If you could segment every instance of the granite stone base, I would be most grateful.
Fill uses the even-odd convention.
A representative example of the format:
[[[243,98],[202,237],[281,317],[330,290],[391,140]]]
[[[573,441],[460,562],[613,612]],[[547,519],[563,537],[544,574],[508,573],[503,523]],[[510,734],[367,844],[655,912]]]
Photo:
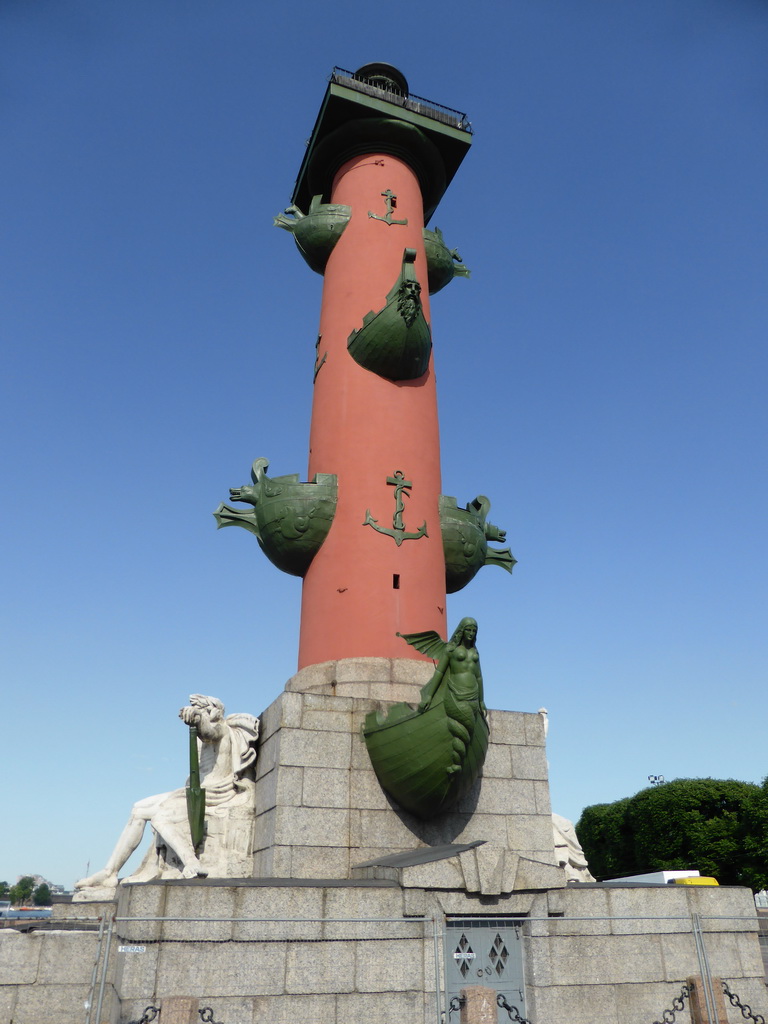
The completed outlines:
[[[318,663],[302,669],[287,682],[284,690],[291,692],[343,697],[366,697],[389,702],[405,701],[419,703],[421,689],[430,679],[434,670],[434,663],[410,658],[392,659],[368,657]]]
[[[445,967],[459,932],[446,930],[447,922],[488,920],[494,930],[510,917],[520,921],[525,1016],[536,1024],[637,1024],[662,1019],[687,979],[702,974],[691,915],[698,915],[709,966],[757,1014],[768,1015],[768,1007],[752,892],[746,889],[690,887],[614,887],[576,884],[548,892],[517,892],[496,896],[472,896],[461,890],[404,888],[394,881],[294,879],[197,880],[121,885],[111,939],[100,951],[97,932],[0,932],[0,1023],[5,1024],[83,1024],[85,1000],[93,1002],[103,970],[106,985],[102,1014],[90,1024],[127,1024],[140,1019],[147,1006],[161,1007],[160,1024],[196,1024],[206,1007],[221,1024],[294,1024],[347,1024],[351,1019],[380,1024],[402,1019],[410,1024],[435,1024],[446,1007]],[[493,984],[468,972],[467,987]],[[480,949],[476,931],[470,937]]]
[[[429,676],[430,664],[363,659],[310,667],[290,680],[285,692],[261,715],[261,738],[257,765],[255,878],[351,878],[356,866],[388,855],[430,847],[484,843],[486,847],[459,866],[443,864],[435,885],[460,884],[465,875],[473,878],[475,891],[486,891],[480,876],[497,874],[501,889],[551,887],[565,884],[563,872],[555,863],[543,723],[539,714],[490,711],[490,743],[481,778],[454,809],[431,821],[423,821],[404,811],[380,788],[361,735],[367,713],[385,709],[396,699],[418,700],[419,687]],[[391,676],[418,676],[418,683],[401,682],[394,693],[381,679],[382,662]],[[373,691],[389,693],[392,701],[370,696]],[[530,863],[519,877],[518,857]],[[422,869],[416,884],[423,886],[427,877]],[[535,879],[534,864],[541,866]]]
[[[118,886],[117,903],[57,905],[51,932],[0,931],[0,1024],[81,1024],[103,990],[102,1012],[91,1011],[90,1024],[124,1024],[141,1019],[147,1006],[161,1007],[160,1024],[195,1024],[204,1018],[231,1024],[346,1024],[355,1019],[371,1024],[437,1024],[447,1012],[448,981],[457,970],[456,938],[467,928],[478,950],[498,929],[512,931],[522,962],[518,997],[534,1024],[627,1024],[662,1019],[687,980],[702,974],[702,952],[693,935],[698,921],[710,970],[757,1013],[768,1016],[768,1008],[753,897],[749,890],[723,887],[624,887],[569,883],[555,861],[542,718],[537,714],[490,711],[491,741],[481,780],[453,810],[429,823],[404,812],[381,791],[360,733],[365,716],[397,700],[416,701],[432,667],[424,663],[363,659],[312,667],[297,675],[262,716],[256,787],[257,818],[253,878],[164,880]],[[476,961],[467,959],[466,986],[492,987]]]

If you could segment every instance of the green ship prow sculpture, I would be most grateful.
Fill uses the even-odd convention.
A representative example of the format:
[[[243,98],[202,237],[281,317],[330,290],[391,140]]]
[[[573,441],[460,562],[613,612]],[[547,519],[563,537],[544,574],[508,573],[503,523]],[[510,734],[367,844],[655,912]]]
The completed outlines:
[[[375,773],[383,789],[404,809],[422,819],[433,817],[451,808],[471,789],[481,772],[489,742],[489,733],[478,654],[475,644],[477,625],[474,619],[464,618],[447,643],[434,631],[412,634],[398,634],[419,651],[438,660],[432,678],[421,690],[421,701],[417,709],[406,703],[393,704],[386,712],[371,712],[365,718],[363,735]]]
[[[427,371],[432,347],[430,326],[425,318],[421,298],[421,285],[416,278],[415,271],[416,249],[405,248],[403,254],[401,273],[386,296],[386,304],[376,312],[372,310],[364,315],[362,326],[349,335],[347,346],[350,354],[360,366],[389,380],[396,381],[417,379]]]
[[[505,541],[507,532],[488,522],[487,517],[491,503],[485,495],[479,495],[463,508],[459,508],[455,497],[441,495],[439,499],[439,510],[446,569],[446,593],[454,593],[466,586],[483,566],[496,565],[510,573],[517,562],[509,548],[494,548],[489,546],[489,541]]]
[[[259,458],[254,461],[251,471],[252,485],[229,489],[231,498],[251,505],[252,509],[245,511],[224,503],[220,504],[214,514],[218,529],[237,524],[255,535],[261,548],[272,563],[279,569],[292,575],[303,577],[329,531],[334,517],[337,498],[337,477],[333,474],[316,474],[312,481],[300,483],[298,474],[270,478],[265,474],[270,462],[265,458]]]

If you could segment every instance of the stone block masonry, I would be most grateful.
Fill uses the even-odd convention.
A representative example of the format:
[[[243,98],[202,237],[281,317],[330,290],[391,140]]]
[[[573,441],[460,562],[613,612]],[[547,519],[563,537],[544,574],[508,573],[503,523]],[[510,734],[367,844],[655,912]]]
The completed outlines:
[[[412,1024],[436,1024],[446,999],[444,966],[457,933],[445,929],[450,922],[516,919],[520,921],[526,1016],[537,1024],[624,1024],[659,1020],[688,978],[701,973],[690,915],[698,914],[712,974],[725,979],[743,1002],[765,1017],[768,1007],[751,891],[733,888],[614,887],[579,883],[557,890],[484,896],[467,894],[458,878],[452,888],[404,888],[395,881],[241,879],[230,880],[159,881],[121,886],[106,966],[106,1000],[99,1024],[123,1024],[140,1018],[147,1005],[162,1006],[162,1020],[199,1022],[199,1010],[207,1006],[222,1024],[263,1024],[300,1019],[307,1024],[347,1024],[353,1018],[381,1024],[403,1019]],[[82,1024],[97,947],[97,932],[22,932],[0,931],[0,1024]]]
[[[433,921],[407,916],[403,893],[398,886],[359,882],[303,884],[243,880],[229,884],[174,882],[127,886],[121,891],[116,924],[121,942],[146,947],[147,954],[125,959],[119,978],[123,1019],[139,1019],[149,991],[163,1005],[183,993],[194,993],[194,1010],[211,1005],[215,1019],[230,1024],[263,1024],[300,1019],[308,1024],[334,1024],[356,1018],[383,1024],[397,1018],[426,1024],[436,1021],[438,978],[435,973]],[[162,911],[162,923],[142,919],[150,903]]]
[[[48,1024],[53,1021],[63,1024],[80,1024],[84,1019],[86,1001],[94,999],[96,990],[93,985],[94,965],[98,967],[97,978],[101,977],[104,950],[99,944],[97,931],[44,931],[24,932],[4,928],[0,933],[0,1023],[5,1024]],[[115,956],[107,959],[104,991],[102,1024],[118,1019],[118,1002],[114,992]]]
[[[537,714],[490,711],[491,742],[482,778],[454,809],[435,820],[423,821],[402,810],[383,792],[374,773],[360,732],[367,713],[388,708],[392,702],[369,696],[371,690],[385,692],[394,675],[404,675],[402,666],[382,658],[324,664],[303,670],[287,684],[286,691],[262,714],[260,750],[257,765],[255,878],[349,878],[355,865],[386,855],[419,848],[482,841],[549,866],[555,865],[542,718]],[[406,668],[412,681],[399,683],[413,703],[418,701],[418,683],[429,676],[431,665],[411,661]],[[356,695],[338,696],[340,686]]]

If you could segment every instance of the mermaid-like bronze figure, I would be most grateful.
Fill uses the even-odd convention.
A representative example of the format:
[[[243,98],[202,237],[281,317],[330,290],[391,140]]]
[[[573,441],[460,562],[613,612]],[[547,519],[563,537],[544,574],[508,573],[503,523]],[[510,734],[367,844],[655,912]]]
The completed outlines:
[[[489,742],[489,732],[478,653],[475,644],[478,623],[473,619],[464,617],[448,641],[443,640],[435,630],[399,635],[417,650],[435,661],[436,667],[430,679],[421,690],[418,709],[407,703],[396,703],[369,713],[364,722],[363,735],[375,773],[382,787],[403,809],[423,819],[432,818],[454,807],[479,779]]]
[[[433,677],[422,689],[418,712],[424,712],[434,703],[442,701],[452,736],[453,763],[445,769],[450,774],[460,771],[473,735],[479,713],[487,719],[487,710],[484,702],[482,677],[477,649],[475,643],[478,629],[476,620],[466,617],[461,620],[448,642],[443,641],[435,631],[412,634],[398,634],[423,654],[439,658]]]

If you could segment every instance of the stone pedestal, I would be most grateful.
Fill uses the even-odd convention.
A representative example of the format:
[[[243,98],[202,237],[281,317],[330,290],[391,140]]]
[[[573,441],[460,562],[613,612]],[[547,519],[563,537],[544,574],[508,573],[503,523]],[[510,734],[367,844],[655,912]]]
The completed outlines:
[[[691,887],[612,887],[577,883],[564,889],[493,896],[472,895],[460,889],[405,888],[393,880],[245,879],[219,881],[159,881],[121,886],[111,941],[101,943],[98,932],[0,932],[0,1019],[18,1024],[83,1024],[85,999],[95,1003],[102,975],[106,982],[102,1013],[92,1024],[126,1024],[139,1019],[147,1005],[161,1006],[162,1018],[189,1024],[206,1007],[224,1024],[346,1024],[353,1020],[386,1024],[398,1019],[416,1024],[436,1024],[447,1000],[447,972],[461,928],[487,920],[490,938],[504,921],[515,921],[520,934],[523,998],[514,988],[495,987],[534,1024],[621,1024],[662,1019],[686,980],[701,974],[691,915],[698,914],[709,966],[756,1013],[766,1015],[768,1007],[752,894],[748,889]],[[478,979],[475,959],[462,987],[493,987],[496,978]],[[481,954],[480,929],[470,933],[473,948]]]
[[[490,989],[480,986],[470,986],[462,990],[463,1003],[460,1010],[460,1024],[497,1024],[498,1012],[495,990]]]
[[[380,788],[360,732],[367,713],[387,708],[394,700],[418,701],[420,688],[433,671],[430,663],[362,659],[310,667],[290,680],[284,693],[262,714],[256,788],[256,847],[253,875],[268,878],[351,878],[359,865],[369,864],[368,877],[376,866],[368,863],[412,851],[447,847],[428,869],[423,862],[380,864],[405,883],[404,870],[419,874],[410,883],[421,886],[438,871],[440,887],[467,886],[470,891],[510,891],[514,888],[542,888],[565,885],[564,874],[555,861],[542,718],[537,714],[490,711],[490,742],[481,778],[453,810],[427,822],[401,810]],[[529,864],[516,884],[520,857]],[[479,846],[475,853],[461,848]]]
[[[158,880],[119,886],[117,905],[107,902],[57,907],[54,928],[76,914],[78,931],[0,932],[0,1016],[16,1024],[81,1024],[85,1000],[94,1005],[103,986],[102,1013],[90,1024],[127,1024],[154,1004],[172,1023],[191,1024],[208,1007],[215,1021],[255,1024],[345,1024],[351,1020],[437,1024],[455,995],[467,994],[463,1020],[504,1021],[488,990],[495,990],[536,1024],[610,1024],[661,1019],[688,979],[702,976],[703,947],[711,970],[759,1014],[768,1011],[752,893],[747,889],[655,886],[622,887],[567,882],[555,859],[542,719],[538,714],[490,711],[490,744],[481,779],[456,808],[428,823],[403,812],[382,793],[360,734],[364,716],[400,698],[415,702],[432,666],[374,658],[318,665],[299,673],[262,716],[256,787],[256,849],[250,878]],[[699,992],[692,986],[691,1012],[701,1014]]]
[[[155,1005],[183,996],[194,999],[193,1012],[211,1006],[215,1020],[245,1024],[345,1024],[352,1019],[381,1024],[403,1019],[416,1024],[436,1024],[440,1010],[446,1010],[446,969],[458,932],[446,930],[446,922],[488,920],[495,929],[506,919],[517,918],[520,926],[524,993],[495,986],[535,1024],[618,1024],[659,1019],[699,964],[690,915],[700,915],[703,941],[713,973],[724,978],[755,1011],[765,1014],[767,1003],[750,890],[729,888],[622,888],[575,884],[564,890],[493,897],[472,896],[458,889],[406,889],[391,881],[251,879],[221,882],[157,882],[124,886],[120,892],[115,944],[145,950],[134,954],[111,953],[122,1022],[139,1018],[151,995]],[[473,959],[466,986],[492,986],[496,980],[477,979]],[[481,944],[473,932],[472,942],[479,955]]]
[[[707,1004],[707,996],[705,991],[706,981],[700,976],[687,978],[690,997],[691,1024],[710,1024],[710,1015]],[[722,985],[722,979],[715,977],[711,979],[710,998],[711,1008],[714,1013],[715,1017],[711,1024],[728,1024],[728,1017]]]
[[[0,1013],[16,1024],[82,1024],[84,1001],[94,1004],[105,980],[99,1024],[120,1024],[139,1019],[148,1005],[162,1006],[163,1019],[188,1024],[209,1007],[214,1020],[242,1024],[343,1024],[347,1022],[437,1024],[451,997],[470,987],[494,988],[536,1024],[608,1024],[661,1019],[688,979],[703,972],[692,916],[696,914],[710,969],[759,1014],[768,1011],[752,893],[746,889],[658,886],[626,887],[565,883],[564,871],[555,865],[542,720],[538,714],[490,711],[491,743],[481,780],[455,809],[430,824],[403,813],[381,792],[359,732],[366,713],[384,707],[382,665],[366,662],[315,667],[299,675],[263,714],[256,789],[257,815],[254,878],[163,880],[119,886],[117,904],[72,904],[81,931],[0,932]],[[466,1003],[467,1012],[494,1020],[488,995]],[[499,951],[518,965],[512,982],[489,956]],[[420,678],[395,683],[418,698]],[[115,916],[109,929],[99,932],[94,918]],[[516,939],[504,949],[498,934]],[[388,662],[389,684],[399,667]],[[53,926],[63,926],[63,905]]]

